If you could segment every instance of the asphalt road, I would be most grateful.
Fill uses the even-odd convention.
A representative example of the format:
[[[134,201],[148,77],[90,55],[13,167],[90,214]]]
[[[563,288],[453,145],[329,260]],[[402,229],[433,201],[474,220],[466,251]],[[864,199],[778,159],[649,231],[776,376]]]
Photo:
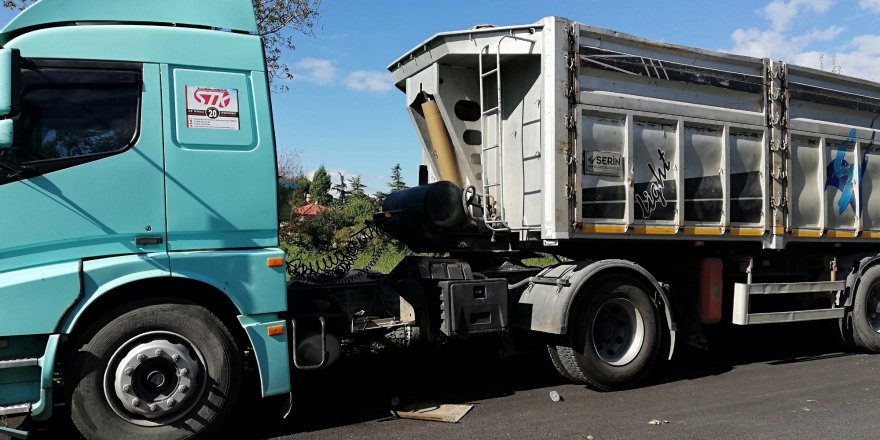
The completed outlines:
[[[360,355],[328,371],[298,374],[293,416],[281,423],[266,404],[245,403],[228,422],[220,438],[263,439],[537,439],[586,439],[589,434],[595,439],[774,439],[815,438],[880,439],[880,356],[840,352],[823,327],[814,324],[783,327],[739,328],[712,339],[714,349],[706,352],[679,346],[675,359],[658,365],[658,372],[640,389],[603,394],[558,380],[540,357],[525,355],[499,360],[490,341],[477,341],[439,349]],[[407,402],[471,403],[475,407],[457,424],[393,419],[389,413],[392,396]],[[68,438],[69,431],[61,425],[44,432],[51,438]],[[555,389],[564,400],[553,403],[548,394]]]

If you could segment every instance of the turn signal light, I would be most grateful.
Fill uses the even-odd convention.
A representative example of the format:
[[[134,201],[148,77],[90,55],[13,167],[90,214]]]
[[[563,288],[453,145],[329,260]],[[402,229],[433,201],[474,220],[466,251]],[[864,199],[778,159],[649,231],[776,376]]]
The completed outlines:
[[[267,258],[267,266],[270,267],[279,267],[284,265],[284,258],[282,257],[274,257],[270,258]]]
[[[278,336],[283,334],[284,332],[284,325],[275,325],[267,327],[267,334],[270,336]]]

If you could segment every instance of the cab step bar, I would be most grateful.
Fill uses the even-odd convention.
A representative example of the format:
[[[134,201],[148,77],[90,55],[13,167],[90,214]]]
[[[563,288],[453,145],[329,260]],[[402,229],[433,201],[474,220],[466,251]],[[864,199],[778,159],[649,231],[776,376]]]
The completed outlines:
[[[823,293],[832,294],[845,289],[845,281],[825,281],[821,282],[783,283],[750,284],[735,283],[734,297],[733,324],[744,325],[808,321],[841,318],[845,316],[845,308],[836,308],[760,313],[749,313],[750,296],[756,295],[796,294],[811,293]]]
[[[0,359],[0,369],[19,368],[23,367],[38,366],[39,364],[39,357],[34,357],[32,358],[27,358],[5,359],[6,360]]]

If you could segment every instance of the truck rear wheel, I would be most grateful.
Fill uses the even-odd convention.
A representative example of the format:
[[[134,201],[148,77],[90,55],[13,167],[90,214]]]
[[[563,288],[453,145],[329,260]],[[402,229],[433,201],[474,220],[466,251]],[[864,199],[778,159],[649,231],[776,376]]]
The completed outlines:
[[[65,379],[72,420],[83,435],[89,440],[130,438],[147,439],[204,439],[222,422],[235,400],[240,380],[241,364],[233,338],[221,321],[205,308],[190,304],[155,304],[141,307],[115,310],[107,315],[117,317],[104,323],[98,322],[77,345],[69,361]]]
[[[630,388],[646,376],[653,365],[660,347],[660,321],[657,310],[641,283],[629,276],[613,275],[601,279],[589,285],[579,298],[569,319],[572,324],[568,333],[562,337],[560,344],[555,347],[555,353],[568,374],[577,382],[602,391],[609,391]]]
[[[859,349],[875,353],[880,352],[880,266],[876,266],[869,269],[862,275],[854,300],[851,316],[851,322],[852,340]]]

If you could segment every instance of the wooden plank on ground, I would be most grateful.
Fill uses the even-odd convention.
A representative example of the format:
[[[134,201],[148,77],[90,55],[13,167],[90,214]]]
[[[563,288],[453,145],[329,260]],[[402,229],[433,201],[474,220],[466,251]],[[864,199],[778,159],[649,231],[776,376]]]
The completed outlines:
[[[392,411],[393,415],[400,418],[419,420],[457,423],[472,409],[474,405],[445,404],[423,404],[413,404],[406,407],[399,411]]]

